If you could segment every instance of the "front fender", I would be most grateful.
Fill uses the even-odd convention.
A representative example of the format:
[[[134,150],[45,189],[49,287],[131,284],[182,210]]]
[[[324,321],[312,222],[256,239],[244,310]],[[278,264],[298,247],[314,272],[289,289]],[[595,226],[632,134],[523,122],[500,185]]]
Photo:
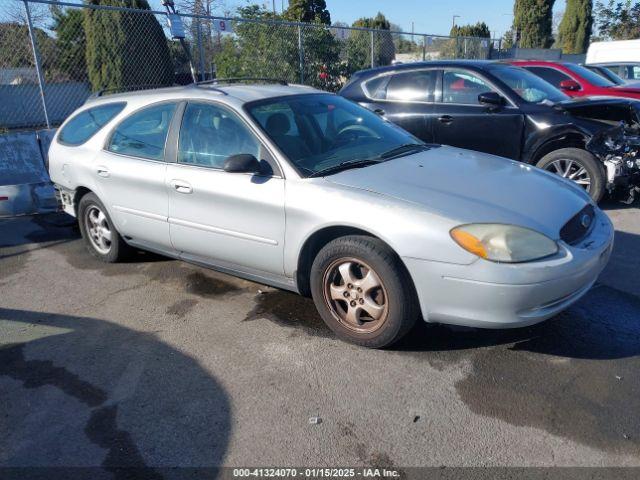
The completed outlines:
[[[522,161],[529,164],[533,164],[547,153],[562,148],[574,147],[583,148],[595,132],[583,125],[577,124],[569,125],[549,126],[545,128],[535,129],[532,133],[527,136],[523,150]],[[602,129],[601,125],[598,129]]]

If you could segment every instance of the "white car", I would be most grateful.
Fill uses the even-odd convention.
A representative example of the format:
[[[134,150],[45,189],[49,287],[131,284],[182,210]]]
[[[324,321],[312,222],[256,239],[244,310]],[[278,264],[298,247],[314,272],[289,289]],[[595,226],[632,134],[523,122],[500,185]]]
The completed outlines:
[[[549,318],[579,299],[592,286],[611,254],[613,225],[583,190],[567,180],[525,164],[485,154],[423,143],[393,124],[342,97],[301,86],[275,85],[210,84],[171,88],[93,98],[61,126],[50,148],[50,175],[59,190],[66,212],[77,217],[89,250],[107,263],[119,260],[133,247],[149,250],[313,297],[322,318],[340,337],[364,346],[383,347],[400,339],[420,317],[423,321],[496,328],[529,325]]]

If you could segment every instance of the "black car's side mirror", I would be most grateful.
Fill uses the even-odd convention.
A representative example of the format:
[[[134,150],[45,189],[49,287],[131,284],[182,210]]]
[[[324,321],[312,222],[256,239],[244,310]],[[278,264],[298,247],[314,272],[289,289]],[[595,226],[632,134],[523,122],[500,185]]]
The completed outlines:
[[[485,92],[478,95],[478,102],[481,104],[487,105],[495,107],[499,107],[505,105],[507,100],[499,94],[495,92]]]
[[[230,156],[225,160],[224,167],[224,171],[231,173],[252,173],[257,174],[261,173],[261,167],[259,162],[254,155],[248,154],[239,154]]]

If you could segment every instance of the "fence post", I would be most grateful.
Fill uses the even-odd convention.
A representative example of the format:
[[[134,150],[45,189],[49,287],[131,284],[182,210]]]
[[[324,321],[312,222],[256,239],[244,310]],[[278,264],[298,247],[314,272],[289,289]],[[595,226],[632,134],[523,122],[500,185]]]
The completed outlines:
[[[32,22],[29,5],[27,0],[24,0],[24,4],[26,13],[28,28],[34,59],[38,80],[41,99],[47,129],[50,129],[51,127],[48,115],[44,86],[44,80],[42,72],[36,38],[34,34]]]
[[[423,43],[422,60],[425,61],[426,61],[426,55],[427,39],[427,35],[423,36]]]
[[[206,70],[204,58],[204,52],[202,38],[201,25],[201,21],[199,17],[196,20],[197,37],[199,57],[200,75],[200,80],[205,82],[206,78]]]
[[[301,84],[304,84],[305,73],[304,70],[304,56],[302,36],[302,29],[300,25],[298,25],[298,39],[299,59],[300,81]]]
[[[371,68],[374,68],[375,66],[375,60],[374,56],[375,54],[374,49],[375,51],[374,40],[374,32],[375,31],[371,30],[370,35],[371,50],[370,54],[371,58]]]

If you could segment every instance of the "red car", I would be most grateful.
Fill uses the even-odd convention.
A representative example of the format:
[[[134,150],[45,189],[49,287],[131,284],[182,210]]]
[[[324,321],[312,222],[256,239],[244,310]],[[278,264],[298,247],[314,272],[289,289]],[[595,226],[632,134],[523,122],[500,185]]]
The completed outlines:
[[[623,85],[617,85],[611,81],[580,65],[564,62],[517,60],[507,62],[526,69],[573,97],[588,96],[610,96],[640,99],[640,88],[635,88]]]

